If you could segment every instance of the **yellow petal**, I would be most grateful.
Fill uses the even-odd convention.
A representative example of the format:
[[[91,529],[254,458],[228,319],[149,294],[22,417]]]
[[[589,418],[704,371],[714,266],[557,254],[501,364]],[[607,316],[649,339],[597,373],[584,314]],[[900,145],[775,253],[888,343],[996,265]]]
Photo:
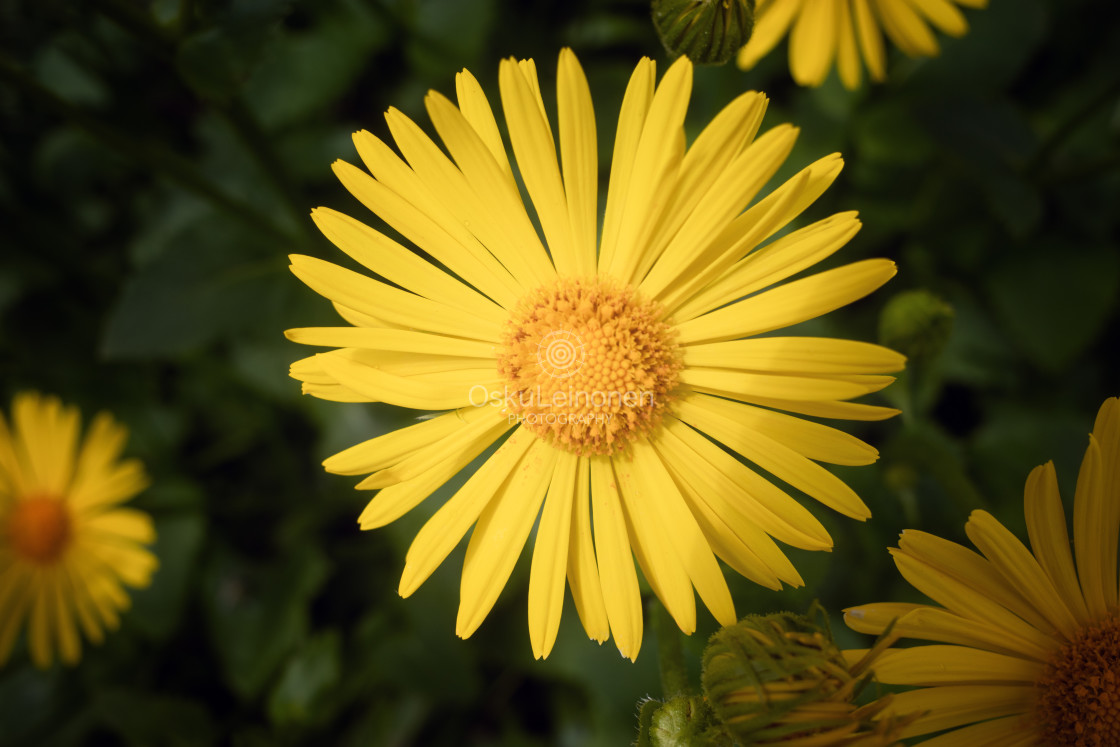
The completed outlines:
[[[103,535],[106,539],[115,538],[141,544],[150,544],[155,541],[156,535],[153,522],[150,515],[144,512],[129,508],[118,508],[95,516],[83,519],[82,524],[85,530],[96,534]]]
[[[6,563],[0,569],[0,608],[5,609],[5,614],[0,616],[0,667],[7,662],[24,621],[29,612],[33,598],[32,591],[30,587],[32,571],[23,564]]]
[[[725,369],[689,366],[683,369],[678,376],[680,382],[696,389],[723,396],[739,399],[738,395],[748,398],[755,397],[808,401],[842,399],[849,399],[864,395],[876,389],[870,387],[832,378],[799,376],[786,374],[750,373]]]
[[[770,0],[764,4],[760,2],[757,8],[755,24],[748,42],[737,54],[737,65],[742,69],[750,69],[777,45],[786,34],[803,4],[803,0]]]
[[[937,56],[939,49],[935,37],[924,20],[907,0],[875,0],[882,26],[888,37],[908,56]]]
[[[857,44],[850,0],[841,0],[837,13],[837,67],[840,79],[846,89],[853,90],[859,88],[861,76],[861,64]]]
[[[623,100],[617,123],[601,241],[598,268],[600,273],[613,264],[624,215],[624,208],[631,183],[637,149],[653,96],[655,85],[655,64],[649,58],[642,58],[631,75]]]
[[[590,492],[590,460],[582,456],[579,460],[571,523],[571,544],[568,555],[568,580],[577,613],[586,632],[591,639],[601,643],[610,636],[609,623],[594,551],[590,512],[591,505]]]
[[[471,407],[460,411],[445,413],[434,418],[421,421],[413,425],[397,429],[355,445],[326,459],[322,464],[328,473],[343,475],[353,475],[369,473],[390,466],[405,458],[410,454],[442,439],[466,426],[476,418],[484,417],[486,408]]]
[[[926,17],[931,23],[943,32],[951,36],[959,37],[968,32],[968,25],[964,16],[956,6],[948,0],[910,0],[920,13]]]
[[[316,346],[378,350],[477,358],[497,358],[497,346],[491,343],[432,334],[410,330],[358,327],[310,327],[285,330],[286,338],[297,343]]]
[[[897,272],[893,261],[872,258],[816,274],[767,291],[701,317],[683,322],[677,326],[679,344],[727,340],[759,334],[811,319],[843,306],[867,295],[882,285]]]
[[[291,255],[291,271],[319,294],[343,305],[407,328],[498,343],[501,336],[501,325],[458,312],[445,304],[409,293],[325,261],[302,255]]]
[[[398,592],[403,597],[408,597],[423,583],[458,543],[486,506],[495,496],[537,437],[523,428],[517,428],[507,440],[425,524],[414,539],[406,555],[406,561]]]
[[[1113,397],[1103,403],[1098,413],[1093,430],[1101,455],[1100,463],[1102,472],[1101,486],[1103,491],[1102,500],[1104,512],[1102,523],[1103,540],[1101,550],[1102,585],[1104,589],[1106,602],[1111,607],[1117,607],[1118,538],[1120,540],[1120,399]]]
[[[778,478],[845,515],[863,520],[870,516],[870,512],[860,498],[846,485],[834,475],[797,452],[736,419],[745,406],[699,394],[687,394],[677,403],[677,413],[679,418],[721,442]]]
[[[471,429],[466,438],[455,439],[456,452],[448,449],[444,459],[431,463],[430,468],[412,477],[382,489],[367,505],[357,520],[362,529],[367,530],[388,524],[411,510],[475,459],[512,426],[504,416],[484,430]]]
[[[818,86],[825,80],[831,67],[836,49],[838,3],[833,0],[804,0],[804,5],[794,25],[790,37],[790,48],[789,52],[791,73],[796,83],[807,86]]]
[[[883,420],[897,415],[902,411],[893,408],[855,403],[830,401],[804,402],[753,397],[745,400],[755,404],[814,417],[870,421]]]
[[[557,92],[560,142],[564,186],[572,239],[573,266],[572,273],[577,276],[590,276],[596,272],[598,199],[598,155],[596,125],[589,85],[575,55],[569,48],[561,49],[558,66]]]
[[[1027,713],[990,720],[960,728],[921,742],[922,747],[1032,747],[1037,744],[1037,731],[1034,725],[1033,714]]]
[[[970,539],[999,572],[1051,625],[1069,638],[1074,637],[1079,626],[1050,580],[1026,547],[1008,530],[987,512],[978,510],[972,513],[966,526],[966,532]]]
[[[534,88],[513,59],[502,60],[499,77],[502,102],[510,138],[521,175],[538,216],[553,260],[559,273],[568,276],[576,273],[576,261],[566,196],[552,134],[541,104],[537,102]]]
[[[497,376],[495,369],[465,369],[454,380],[442,382],[416,377],[399,376],[378,368],[364,364],[346,355],[336,354],[348,352],[344,350],[320,355],[323,369],[340,384],[348,389],[369,397],[374,401],[381,401],[404,407],[425,410],[447,410],[472,405],[472,392],[477,386],[489,391],[500,387],[502,382]]]
[[[1088,611],[1075,570],[1067,531],[1065,514],[1059,494],[1056,474],[1053,462],[1034,468],[1028,477],[1025,490],[1025,517],[1033,554],[1081,625],[1086,624],[1090,620]]]
[[[641,598],[618,487],[608,457],[592,457],[590,461],[592,511],[594,515],[594,537],[603,597],[611,632],[621,654],[632,661],[636,660],[641,644],[643,629]]]
[[[528,621],[531,643],[535,659],[546,658],[551,651],[559,628],[564,599],[565,574],[569,561],[568,555],[571,544],[571,525],[580,459],[571,452],[559,452],[545,500],[533,552],[528,595]]]
[[[1003,685],[999,686],[967,685],[935,687],[895,694],[891,703],[879,718],[923,711],[929,712],[902,731],[902,737],[916,736],[976,722],[1030,711],[1036,696],[1036,691],[1033,685]]]
[[[855,25],[864,60],[868,68],[870,78],[875,81],[880,82],[886,78],[886,54],[881,30],[875,18],[870,4],[873,0],[852,0],[853,6]]]
[[[906,360],[904,356],[883,346],[862,342],[820,337],[769,337],[687,346],[682,349],[682,362],[686,367],[695,366],[723,367],[749,371],[794,374],[883,373],[902,371]]]
[[[536,439],[500,490],[484,507],[473,530],[464,561],[460,591],[460,604],[456,622],[456,635],[466,639],[477,629],[492,608],[511,574],[539,512],[554,471],[558,451],[541,440]]]
[[[626,524],[633,551],[651,587],[685,635],[695,632],[696,614],[694,594],[688,575],[672,545],[662,522],[658,520],[652,503],[654,499],[644,481],[640,479],[640,470],[635,460],[612,460],[615,476],[619,487]]]
[[[456,95],[459,108],[465,118],[486,145],[495,161],[504,172],[512,178],[512,170],[493,111],[481,86],[473,75],[465,69],[456,74]]]
[[[633,463],[638,482],[661,523],[664,533],[701,599],[721,625],[733,625],[737,619],[731,595],[719,566],[696,520],[679,491],[660,456],[648,442],[639,441],[634,444]]]
[[[938,645],[924,645],[905,649],[888,650],[876,658],[872,666],[876,679],[882,683],[931,686],[969,683],[996,685],[1021,682],[1033,683],[1041,678],[1045,670],[1043,662],[962,646]]]
[[[63,495],[67,493],[74,470],[80,427],[80,416],[77,408],[64,406],[58,398],[41,396],[35,393],[22,393],[13,398],[12,414],[15,450],[22,467],[25,493],[43,493],[53,495]]]
[[[1106,512],[1104,504],[1105,489],[1103,484],[1100,450],[1095,437],[1090,435],[1090,442],[1079,471],[1074,502],[1073,523],[1077,568],[1081,587],[1090,616],[1094,619],[1102,619],[1108,610],[1102,565],[1104,554],[1104,544],[1107,532],[1104,528]]]

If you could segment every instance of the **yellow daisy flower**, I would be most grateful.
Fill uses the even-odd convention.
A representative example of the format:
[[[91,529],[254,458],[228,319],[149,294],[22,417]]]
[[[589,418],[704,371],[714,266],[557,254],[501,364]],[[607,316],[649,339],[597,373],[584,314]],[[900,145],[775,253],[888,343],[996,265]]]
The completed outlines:
[[[876,634],[897,618],[893,631],[903,636],[942,642],[886,652],[873,666],[877,679],[885,683],[924,686],[896,696],[889,713],[929,711],[905,731],[906,737],[953,730],[920,743],[927,747],[1102,747],[1120,744],[1120,610],[1117,555],[1120,530],[1120,400],[1112,397],[1100,409],[1078,477],[1073,510],[1073,553],[1052,462],[1034,469],[1025,486],[1025,512],[1031,550],[984,510],[973,512],[965,529],[981,554],[923,532],[905,531],[892,555],[905,580],[941,606],[888,603],[867,604],[846,611],[846,623],[857,631]]]
[[[56,653],[65,664],[75,664],[82,656],[78,627],[92,643],[101,643],[105,630],[119,627],[119,613],[130,605],[123,586],[145,587],[158,562],[143,545],[153,542],[156,535],[148,514],[118,506],[148,485],[143,469],[137,460],[118,460],[128,432],[107,414],[98,414],[80,444],[80,417],[76,408],[63,406],[57,398],[24,392],[13,400],[11,429],[0,414],[0,611],[0,666],[7,662],[25,618],[28,624],[28,643],[33,662],[41,668],[49,667]]]
[[[312,216],[329,240],[387,283],[309,256],[292,256],[292,270],[353,326],[289,330],[290,340],[337,349],[293,363],[292,374],[310,395],[342,401],[376,401],[443,414],[350,448],[324,462],[328,472],[351,475],[371,473],[357,488],[380,490],[359,518],[361,528],[381,527],[409,511],[508,432],[510,436],[420,530],[407,555],[399,593],[411,595],[474,525],[465,558],[456,632],[469,637],[492,608],[540,514],[529,584],[529,627],[535,656],[547,656],[556,636],[567,577],[583,627],[595,641],[612,635],[624,656],[636,658],[643,633],[641,601],[632,550],[650,585],[685,632],[695,630],[694,588],[720,623],[735,623],[736,614],[716,556],[753,581],[775,589],[802,580],[771,538],[805,549],[829,549],[831,538],[811,513],[728,451],[847,515],[864,520],[870,513],[854,492],[818,463],[867,464],[878,458],[874,448],[830,427],[778,411],[828,418],[881,419],[897,411],[845,401],[882,388],[903,365],[903,356],[878,346],[841,340],[759,335],[815,317],[869,294],[895,274],[892,261],[864,260],[771,288],[840,248],[860,228],[854,212],[834,215],[762,245],[816,200],[842,168],[838,154],[819,160],[746,210],[790,153],[798,130],[783,124],[755,138],[767,100],[753,91],[727,105],[686,150],[683,125],[692,82],[692,63],[678,59],[656,87],[653,61],[638,63],[621,106],[601,236],[597,224],[598,167],[595,120],[587,82],[573,52],[564,50],[558,69],[559,158],[532,61],[505,60],[500,67],[501,100],[516,163],[541,229],[529,215],[490,104],[470,72],[457,75],[458,106],[435,91],[426,96],[427,111],[450,156],[395,108],[385,116],[401,156],[368,131],[353,138],[369,173],[339,161],[334,171],[351,193],[434,262],[345,214],[319,207]]]
[[[819,86],[825,81],[835,60],[842,84],[849,89],[858,88],[861,80],[861,55],[873,81],[882,81],[886,74],[886,56],[883,33],[905,54],[912,57],[939,55],[939,46],[931,26],[951,36],[961,37],[969,30],[966,18],[957,6],[980,9],[987,6],[988,0],[758,0],[754,30],[748,43],[739,51],[737,62],[741,69],[749,69],[774,48],[788,32],[790,69],[795,82],[805,86]]]

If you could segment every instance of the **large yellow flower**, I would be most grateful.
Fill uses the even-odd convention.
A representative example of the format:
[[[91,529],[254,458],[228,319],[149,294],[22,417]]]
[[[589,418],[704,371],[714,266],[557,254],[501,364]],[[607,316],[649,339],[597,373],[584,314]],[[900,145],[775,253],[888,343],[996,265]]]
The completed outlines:
[[[960,37],[968,31],[966,17],[957,6],[985,8],[989,0],[758,0],[755,26],[749,42],[740,50],[737,61],[740,68],[750,69],[789,33],[789,60],[791,73],[798,85],[817,86],[824,82],[835,60],[842,83],[849,89],[858,88],[861,78],[861,55],[873,81],[882,81],[886,74],[886,54],[882,32],[909,57],[936,56],[940,50],[931,26],[951,36]]]
[[[505,60],[500,69],[501,97],[517,167],[539,222],[540,234],[527,210],[490,105],[475,78],[465,71],[457,77],[458,105],[432,91],[426,107],[450,157],[400,111],[385,116],[402,157],[368,131],[355,134],[356,149],[372,175],[340,161],[334,171],[356,197],[433,261],[346,215],[321,207],[312,216],[327,237],[359,263],[395,285],[307,256],[292,256],[293,273],[332,302],[351,326],[289,330],[296,342],[340,348],[298,361],[291,369],[309,394],[342,401],[380,401],[419,410],[448,412],[350,448],[324,462],[331,473],[371,474],[357,487],[380,490],[359,518],[361,528],[380,527],[405,514],[511,430],[509,437],[421,529],[408,553],[399,593],[411,595],[474,525],[464,563],[457,634],[467,638],[492,608],[540,514],[530,575],[529,624],[534,653],[547,656],[556,635],[567,577],[584,629],[597,641],[613,636],[623,655],[636,658],[642,638],[642,609],[632,550],[652,588],[685,632],[695,629],[694,587],[719,622],[733,624],[737,616],[716,556],[747,577],[772,588],[802,580],[771,538],[802,548],[827,550],[832,542],[820,523],[786,493],[729,453],[735,451],[772,476],[854,518],[870,515],[858,496],[816,461],[850,465],[874,462],[876,450],[838,430],[778,410],[826,418],[880,419],[895,410],[845,401],[885,386],[904,363],[899,354],[871,344],[828,339],[759,336],[840,307],[876,289],[896,272],[892,261],[864,260],[770,288],[839,249],[860,227],[854,213],[837,214],[763,245],[821,195],[842,168],[838,154],[815,162],[744,212],[787,157],[798,131],[784,124],[755,138],[767,102],[761,94],[745,93],[725,108],[686,150],[683,126],[693,71],[686,58],[674,63],[656,88],[652,61],[637,64],[621,106],[601,237],[597,226],[598,152],[590,89],[573,53],[560,54],[558,79],[559,157],[532,61]]]
[[[926,747],[1102,747],[1120,744],[1120,603],[1117,556],[1120,527],[1120,401],[1112,397],[1100,409],[1078,477],[1073,510],[1073,554],[1052,462],[1034,469],[1025,486],[1025,512],[1031,550],[985,511],[975,511],[966,526],[968,536],[982,554],[926,533],[905,531],[893,555],[900,572],[914,587],[942,606],[889,603],[868,604],[845,611],[847,624],[860,632],[879,633],[896,617],[895,634],[943,643],[887,652],[874,663],[875,676],[884,683],[925,686],[896,696],[889,713],[929,712],[906,730],[906,736],[953,730],[921,743]]]
[[[106,630],[119,626],[119,613],[130,605],[123,586],[146,587],[158,561],[144,546],[156,538],[150,517],[143,512],[118,506],[148,485],[144,470],[137,460],[118,460],[128,432],[104,412],[96,417],[80,444],[80,413],[57,399],[24,392],[13,400],[11,430],[0,414],[0,666],[7,661],[25,618],[28,622],[28,643],[33,662],[40,667],[48,667],[56,654],[66,664],[75,664],[82,654],[78,626],[92,643],[100,643]]]

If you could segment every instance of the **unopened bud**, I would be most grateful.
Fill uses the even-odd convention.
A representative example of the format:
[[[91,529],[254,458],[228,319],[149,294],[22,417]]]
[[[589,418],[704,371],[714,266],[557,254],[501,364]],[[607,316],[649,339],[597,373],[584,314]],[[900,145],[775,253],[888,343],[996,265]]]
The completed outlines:
[[[881,343],[902,353],[912,360],[929,360],[935,358],[945,346],[951,336],[954,320],[954,309],[947,303],[925,289],[900,292],[888,302],[880,317],[879,336]]]
[[[755,0],[653,0],[651,4],[653,21],[663,45],[672,55],[685,55],[695,63],[720,65],[728,62],[749,39],[754,25]]]

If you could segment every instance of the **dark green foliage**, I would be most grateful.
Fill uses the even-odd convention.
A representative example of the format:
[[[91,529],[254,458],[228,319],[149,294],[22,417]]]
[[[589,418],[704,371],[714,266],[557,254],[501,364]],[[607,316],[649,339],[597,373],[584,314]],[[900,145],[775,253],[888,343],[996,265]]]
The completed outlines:
[[[430,87],[453,96],[455,72],[470,67],[499,113],[497,62],[510,54],[536,58],[547,108],[555,116],[555,55],[571,44],[587,72],[596,106],[602,174],[609,166],[617,113],[628,75],[641,54],[669,66],[643,0],[95,0],[10,0],[0,13],[0,406],[22,388],[54,393],[91,415],[109,409],[132,430],[128,453],[144,460],[153,484],[135,503],[157,521],[160,570],[103,646],[87,646],[77,668],[34,671],[22,646],[0,674],[0,747],[52,745],[622,745],[635,738],[634,702],[658,692],[657,654],[650,631],[636,665],[587,640],[569,601],[555,651],[546,662],[532,661],[525,618],[529,559],[523,556],[492,614],[469,642],[453,636],[462,548],[408,601],[396,592],[406,550],[418,528],[452,492],[446,487],[387,529],[359,533],[355,519],[371,495],[352,491],[355,479],[323,474],[321,459],[347,446],[414,421],[415,412],[304,399],[286,367],[316,350],[285,342],[284,328],[337,323],[329,304],[289,275],[285,255],[295,252],[346,262],[316,231],[307,212],[324,204],[386,229],[339,186],[329,169],[335,158],[358,162],[349,134],[363,127],[388,140],[382,113],[393,105],[428,128],[422,97]],[[819,90],[797,89],[789,80],[784,44],[749,74],[730,66],[697,69],[687,128],[690,140],[734,95],[757,88],[772,98],[763,129],[790,120],[802,131],[780,178],[835,150],[844,153],[846,171],[799,223],[858,209],[864,228],[828,265],[881,255],[897,261],[900,274],[883,292],[794,331],[874,341],[883,305],[898,292],[924,288],[953,307],[953,332],[935,359],[871,401],[904,407],[900,419],[843,426],[881,450],[877,466],[835,469],[871,507],[875,518],[861,524],[810,504],[835,539],[833,553],[788,552],[807,585],[774,593],[727,573],[739,615],[805,607],[817,596],[829,610],[882,599],[915,600],[885,553],[903,527],[918,528],[961,541],[968,510],[983,505],[1014,529],[1022,528],[1022,487],[1030,468],[1053,457],[1068,498],[1095,411],[1105,397],[1120,394],[1120,39],[1103,0],[992,0],[988,10],[966,12],[973,30],[928,61],[891,55],[888,82],[849,94],[833,75]],[[683,663],[694,672],[715,622],[703,611]],[[687,727],[702,709],[691,700],[659,716],[657,729]],[[841,648],[870,642],[838,626]]]

